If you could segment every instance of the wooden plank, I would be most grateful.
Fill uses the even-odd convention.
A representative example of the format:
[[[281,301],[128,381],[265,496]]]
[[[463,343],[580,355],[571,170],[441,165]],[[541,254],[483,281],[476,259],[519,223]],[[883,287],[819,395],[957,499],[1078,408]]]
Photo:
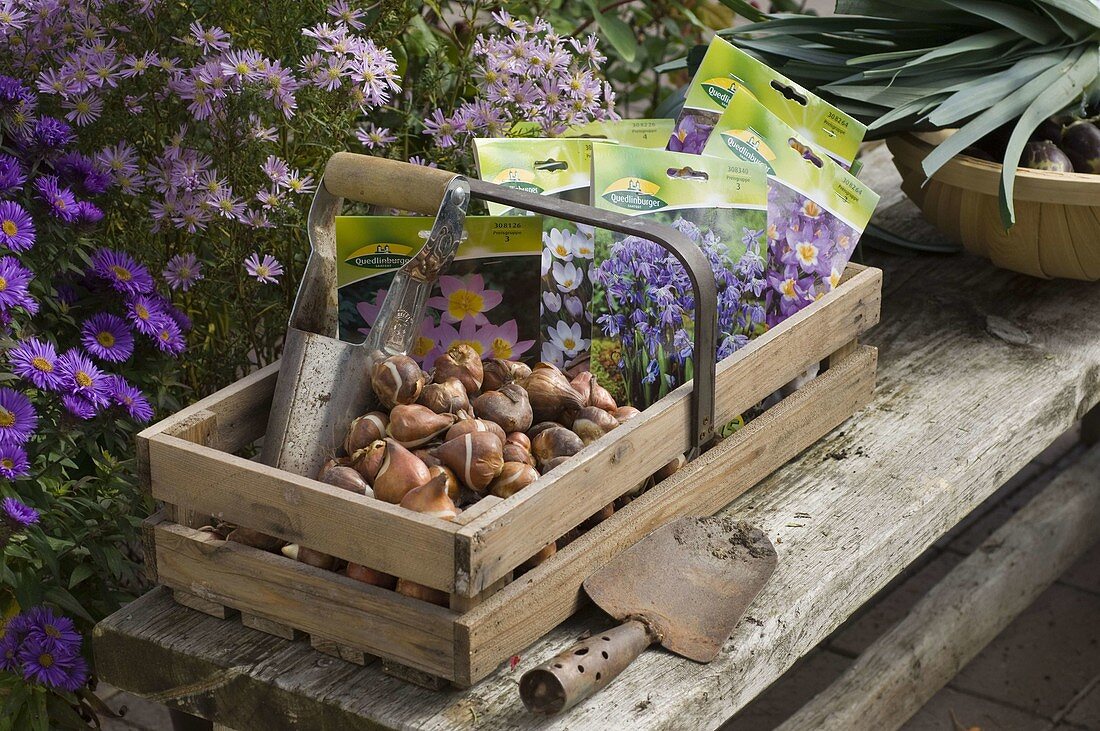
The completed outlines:
[[[933,588],[908,613],[904,619],[869,646],[846,672],[785,722],[778,731],[809,729],[844,731],[855,728],[896,729],[905,722],[1084,553],[1097,539],[1095,527],[1100,521],[1100,447],[1093,447],[1079,462],[1061,474],[1024,508],[1011,518]]]
[[[222,620],[229,619],[237,614],[236,610],[214,601],[202,597],[182,589],[175,589],[173,593],[173,598],[178,604]]]
[[[874,348],[863,347],[730,437],[561,550],[555,556],[458,619],[459,684],[473,683],[490,673],[519,648],[533,642],[574,613],[583,601],[580,586],[585,578],[653,530],[676,516],[713,514],[847,418],[870,400],[874,385],[877,354]],[[467,647],[471,659],[468,678],[461,674],[461,663]]]
[[[391,657],[409,666],[438,676],[453,675],[454,615],[450,611],[278,556],[232,542],[216,540],[208,535],[172,523],[156,526],[158,573],[163,584],[305,632],[319,634],[338,643],[362,649],[373,654]]]
[[[288,625],[268,619],[262,616],[257,615],[241,610],[241,622],[246,627],[267,633],[291,641],[298,639],[302,636],[302,633]]]
[[[146,576],[151,583],[157,584],[155,539],[154,534],[154,527],[167,519],[169,510],[162,507],[141,521],[141,536],[143,560],[143,569]]]
[[[268,411],[273,397],[279,366],[278,361],[266,366],[139,432],[136,438],[139,479],[143,485],[148,486],[149,480],[148,439],[163,433],[171,433],[200,412],[214,413],[216,425],[212,432],[211,446],[230,452],[234,452],[262,437],[266,428]]]
[[[190,505],[223,520],[246,526],[283,539],[449,592],[454,581],[454,524],[356,494],[162,433],[149,439],[153,496],[171,503]]]
[[[688,450],[687,425],[690,412],[691,385],[687,383],[645,411],[644,417],[625,423],[579,453],[557,473],[543,478],[507,499],[459,531],[454,592],[467,596],[476,595],[542,548],[633,487],[676,456]],[[728,422],[804,371],[809,364],[820,361],[878,321],[882,272],[866,268],[829,295],[785,321],[719,364],[715,397],[717,423]]]

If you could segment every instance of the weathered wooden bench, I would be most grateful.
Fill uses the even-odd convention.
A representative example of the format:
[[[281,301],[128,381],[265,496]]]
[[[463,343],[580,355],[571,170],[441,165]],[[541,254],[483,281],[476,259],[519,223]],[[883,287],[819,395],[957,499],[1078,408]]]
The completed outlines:
[[[99,623],[93,646],[101,678],[124,689],[238,731],[290,728],[688,729],[716,727],[753,699],[1073,423],[1085,416],[1084,434],[1095,438],[1100,384],[1100,285],[1018,277],[969,256],[905,258],[872,254],[868,262],[885,270],[882,319],[867,341],[880,349],[877,395],[869,406],[724,511],[762,526],[775,543],[780,559],[777,571],[714,663],[701,665],[664,652],[647,652],[614,684],[562,717],[543,721],[524,712],[516,688],[520,674],[588,630],[604,627],[608,620],[591,607],[580,612],[484,681],[465,691],[427,691],[384,674],[376,662],[359,667],[320,653],[304,640],[288,641],[179,606],[161,587]],[[886,638],[798,717],[810,727],[854,728],[836,709],[849,706],[861,691],[867,695],[860,707],[864,727],[897,727],[1024,606],[1019,598],[1054,579],[1059,569],[1100,533],[1100,503],[1078,478],[1049,487],[1061,490],[1009,525],[1020,529],[1004,550],[973,562],[922,605],[920,614]],[[963,585],[987,573],[982,596],[988,601],[1018,582],[1016,603],[984,602],[985,622],[939,622]],[[882,218],[918,231],[915,214],[894,190],[885,190]],[[1026,581],[1005,568],[1044,545],[1052,558],[1027,562]],[[876,190],[891,180],[882,150],[868,160]],[[936,640],[913,647],[912,638],[922,636],[922,622],[936,626]],[[903,672],[914,659],[924,660],[927,672]],[[955,639],[961,642],[948,660],[940,657]]]

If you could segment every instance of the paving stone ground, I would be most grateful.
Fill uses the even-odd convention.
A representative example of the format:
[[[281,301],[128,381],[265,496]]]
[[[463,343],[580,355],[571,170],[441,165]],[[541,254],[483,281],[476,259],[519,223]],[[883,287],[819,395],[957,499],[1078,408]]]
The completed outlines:
[[[1100,731],[1100,543],[1096,544],[939,692],[902,728],[908,731]],[[849,621],[725,725],[721,731],[761,731],[774,728],[844,672],[860,652],[902,618],[919,599],[970,552],[1082,454],[1078,427],[1063,436],[924,554]],[[104,720],[105,731],[170,731],[171,725],[166,708],[106,686],[98,690],[112,710],[127,709],[121,718]]]

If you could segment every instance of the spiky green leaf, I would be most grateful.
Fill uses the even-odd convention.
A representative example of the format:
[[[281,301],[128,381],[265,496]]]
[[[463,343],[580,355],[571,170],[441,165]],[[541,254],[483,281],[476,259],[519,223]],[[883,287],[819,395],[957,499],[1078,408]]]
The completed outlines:
[[[999,195],[1002,222],[1009,228],[1015,221],[1013,198],[1015,177],[1018,164],[1025,145],[1029,137],[1043,120],[1058,112],[1079,96],[1087,86],[1095,81],[1100,70],[1100,50],[1096,44],[1085,48],[1073,64],[1051,85],[1043,89],[1025,109],[1011,134],[1004,157]]]

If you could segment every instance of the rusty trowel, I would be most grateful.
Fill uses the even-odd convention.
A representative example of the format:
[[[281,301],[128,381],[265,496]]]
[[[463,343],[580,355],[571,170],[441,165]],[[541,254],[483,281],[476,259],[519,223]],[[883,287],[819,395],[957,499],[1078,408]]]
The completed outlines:
[[[554,714],[569,708],[606,686],[649,646],[657,642],[670,651],[699,662],[712,661],[778,564],[775,549],[763,531],[728,517],[693,518],[684,517],[663,526],[615,558],[583,582],[584,589],[595,604],[623,624],[612,629],[592,635],[547,662],[522,675],[519,692],[527,709],[535,713]]]

